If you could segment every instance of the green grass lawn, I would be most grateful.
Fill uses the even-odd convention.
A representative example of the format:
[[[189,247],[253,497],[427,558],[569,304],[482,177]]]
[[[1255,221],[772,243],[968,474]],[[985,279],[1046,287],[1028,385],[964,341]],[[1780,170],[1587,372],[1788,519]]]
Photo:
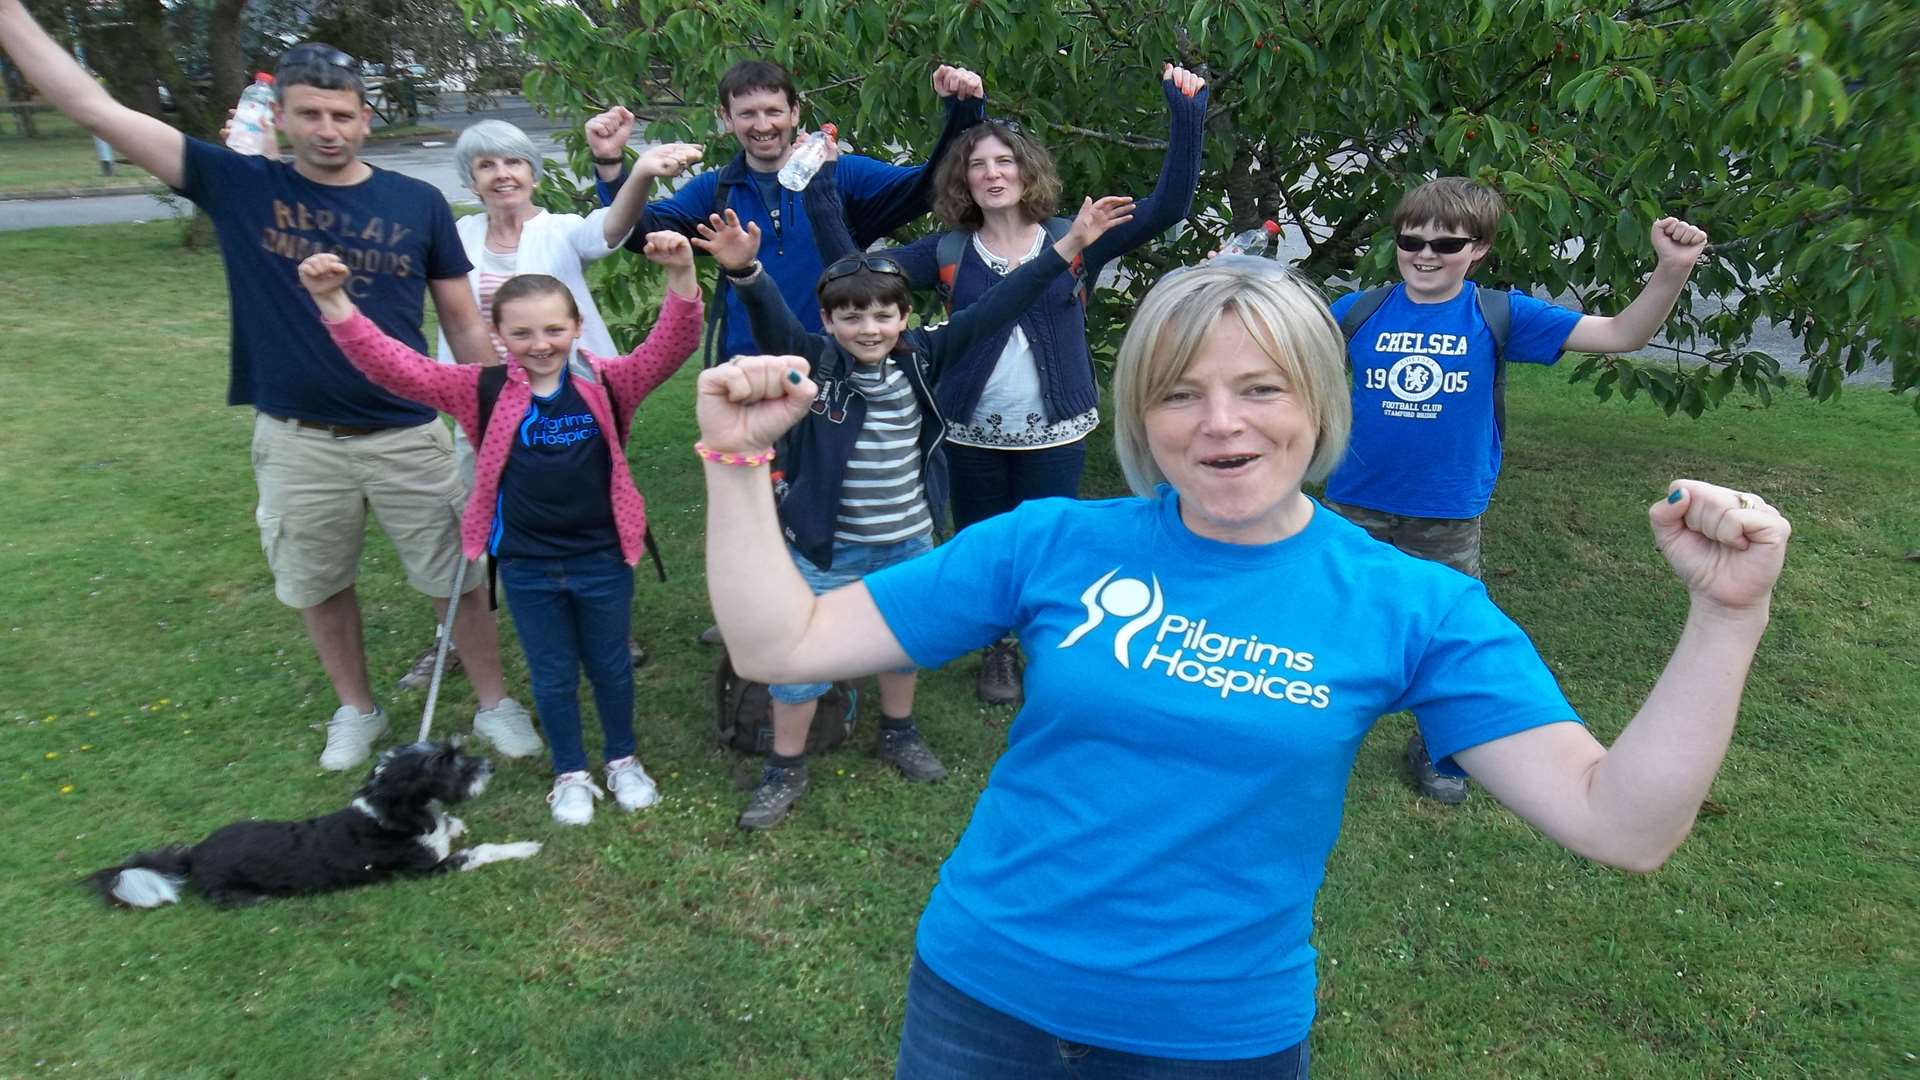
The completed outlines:
[[[7,729],[0,816],[0,1076],[350,1077],[628,1074],[657,1078],[889,1076],[916,916],[1001,747],[1010,713],[975,706],[967,663],[923,680],[924,729],[955,775],[935,788],[906,786],[869,758],[871,706],[856,745],[815,762],[815,789],[786,826],[766,836],[740,835],[733,759],[711,749],[701,534],[688,375],[678,376],[642,409],[631,452],[673,579],[641,577],[636,632],[654,658],[639,674],[640,752],[666,792],[656,809],[562,833],[549,823],[545,762],[508,762],[486,796],[462,811],[477,841],[546,840],[538,858],[466,874],[222,912],[195,897],[162,912],[112,912],[72,883],[86,871],[246,816],[297,817],[341,807],[357,781],[315,767],[331,696],[295,614],[275,602],[253,524],[248,411],[225,407],[227,312],[218,257],[181,252],[166,224],[0,234],[0,395],[13,404],[0,435],[7,508],[0,531],[0,717]],[[1362,750],[1318,913],[1321,989],[1313,1062],[1319,1077],[1879,1077],[1913,1074],[1920,1049],[1920,798],[1920,565],[1902,557],[1920,544],[1920,428],[1903,402],[1859,389],[1826,406],[1791,395],[1769,411],[1732,405],[1696,423],[1593,398],[1558,372],[1514,365],[1509,464],[1487,526],[1487,578],[1494,595],[1533,636],[1590,725],[1609,738],[1626,722],[1673,644],[1686,601],[1649,543],[1643,511],[1675,474],[1751,486],[1786,510],[1797,533],[1732,751],[1695,834],[1659,875],[1632,878],[1570,857],[1479,794],[1455,811],[1416,802],[1396,769],[1406,720],[1383,722]],[[376,683],[387,686],[432,633],[429,606],[405,588],[391,548],[371,539],[361,587]],[[452,680],[437,730],[466,726],[472,691]],[[422,698],[387,696],[397,731],[412,732]],[[1118,486],[1103,441],[1089,493]],[[509,681],[526,682],[508,631]]]
[[[58,188],[79,189],[147,183],[156,186],[160,183],[143,169],[118,161],[111,176],[101,176],[92,135],[57,113],[43,110],[35,114],[39,138],[26,138],[18,134],[10,113],[0,119],[0,194]]]

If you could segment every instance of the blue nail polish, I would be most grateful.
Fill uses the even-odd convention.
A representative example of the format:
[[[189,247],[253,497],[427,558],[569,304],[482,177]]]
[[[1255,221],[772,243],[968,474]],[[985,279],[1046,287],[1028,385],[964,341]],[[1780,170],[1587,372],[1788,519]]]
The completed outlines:
[[[1670,504],[1679,502],[1684,496],[1684,489],[1674,489],[1668,496],[1666,500]]]
[[[800,384],[802,380],[801,375],[795,370],[790,370],[787,377],[789,382],[794,385]]]

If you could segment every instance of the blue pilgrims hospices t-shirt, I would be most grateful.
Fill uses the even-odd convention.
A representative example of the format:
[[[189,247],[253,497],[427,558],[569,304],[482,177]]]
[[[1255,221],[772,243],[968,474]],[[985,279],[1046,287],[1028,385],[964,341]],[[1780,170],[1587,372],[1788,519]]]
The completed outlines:
[[[1437,304],[1414,304],[1397,285],[1348,345],[1352,379],[1352,431],[1346,455],[1327,482],[1326,496],[1333,501],[1406,516],[1467,520],[1486,511],[1502,459],[1493,412],[1494,344],[1475,297],[1478,286],[1469,280],[1453,299]],[[1553,364],[1581,314],[1513,290],[1507,361]],[[1336,321],[1357,300],[1358,293],[1340,297],[1331,306]]]
[[[352,271],[346,291],[361,311],[389,335],[419,353],[429,352],[421,330],[425,294],[430,279],[463,279],[470,269],[445,198],[431,185],[375,166],[368,180],[345,186],[320,185],[303,177],[288,162],[238,153],[202,140],[186,138],[184,184],[178,191],[207,213],[214,226],[227,271],[232,327],[228,404],[252,406],[271,415],[349,426],[380,427],[414,426],[434,419],[435,411],[377,387],[351,366],[330,339],[296,271],[301,260],[322,251],[339,255]]]
[[[549,396],[534,395],[516,429],[500,483],[493,531],[489,539],[489,552],[497,557],[563,558],[620,548],[611,499],[612,457],[597,422],[577,388],[574,375],[568,369],[559,387]]]
[[[1302,532],[1272,545],[1233,545],[1188,531],[1170,488],[1151,499],[1033,501],[968,528],[933,552],[864,580],[886,624],[916,664],[934,668],[1015,629],[1028,657],[1024,701],[965,832],[942,870],[917,932],[918,953],[934,972],[975,999],[1066,1039],[1152,1056],[1227,1059],[1278,1053],[1305,1037],[1314,1012],[1312,905],[1340,824],[1347,781],[1360,743],[1378,716],[1410,708],[1442,770],[1461,749],[1576,716],[1525,634],[1491,602],[1479,582],[1439,564],[1406,556],[1318,505]]]

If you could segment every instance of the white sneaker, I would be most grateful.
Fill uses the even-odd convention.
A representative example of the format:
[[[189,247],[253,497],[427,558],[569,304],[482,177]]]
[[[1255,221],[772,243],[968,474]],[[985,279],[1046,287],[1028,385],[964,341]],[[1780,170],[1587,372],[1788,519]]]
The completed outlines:
[[[319,761],[320,768],[332,771],[343,771],[359,765],[368,759],[372,745],[390,729],[386,715],[377,705],[372,713],[363,714],[351,706],[343,705],[333,713],[328,723],[325,747]]]
[[[611,791],[618,805],[625,811],[634,812],[648,807],[658,802],[660,796],[656,783],[646,772],[637,758],[630,756],[607,763],[605,768],[607,789]]]
[[[553,821],[562,825],[586,825],[592,821],[595,801],[604,798],[604,792],[592,781],[590,772],[578,771],[558,775],[547,800],[552,808]]]
[[[507,696],[491,708],[477,710],[474,719],[474,731],[476,735],[489,741],[501,755],[510,758],[524,758],[540,753],[543,745],[533,727],[530,715],[518,702]]]

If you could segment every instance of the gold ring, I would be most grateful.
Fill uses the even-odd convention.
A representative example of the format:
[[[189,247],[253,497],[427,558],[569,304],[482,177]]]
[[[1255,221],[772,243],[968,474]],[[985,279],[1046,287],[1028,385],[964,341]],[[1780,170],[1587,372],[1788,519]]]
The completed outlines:
[[[1737,493],[1737,503],[1739,508],[1743,510],[1750,510],[1754,508],[1754,504],[1753,500],[1749,495],[1742,493]]]

